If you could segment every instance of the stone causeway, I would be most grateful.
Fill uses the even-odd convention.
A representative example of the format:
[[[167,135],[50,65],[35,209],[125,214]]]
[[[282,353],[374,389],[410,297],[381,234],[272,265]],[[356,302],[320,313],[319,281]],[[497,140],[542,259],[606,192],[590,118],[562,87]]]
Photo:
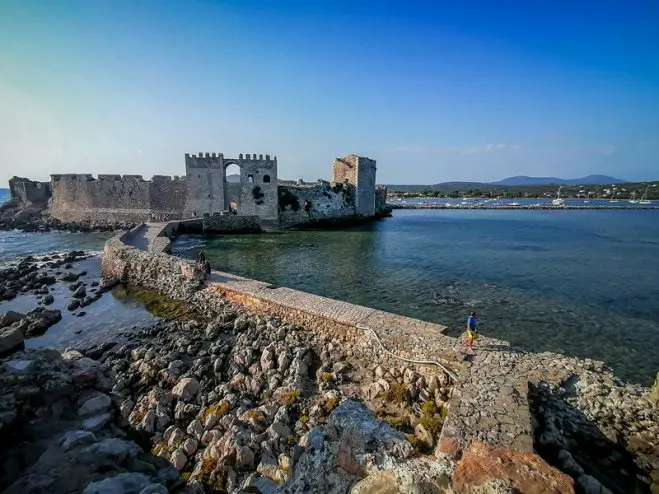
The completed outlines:
[[[277,315],[313,330],[323,331],[329,328],[360,333],[361,338],[372,338],[371,330],[377,335],[385,348],[402,358],[439,361],[457,376],[446,419],[438,443],[436,454],[457,457],[473,439],[493,446],[511,448],[525,452],[533,452],[533,442],[530,406],[528,397],[530,385],[541,381],[559,385],[573,375],[579,368],[593,363],[550,353],[536,354],[515,348],[507,342],[482,336],[476,344],[474,354],[469,354],[462,339],[446,335],[444,326],[295,290],[222,272],[213,272],[207,288],[253,311],[271,315]],[[133,280],[129,270],[139,269],[140,263],[164,263],[162,272],[188,277],[194,276],[195,262],[169,255],[170,242],[181,222],[145,224],[106,242],[103,264],[104,274],[139,283],[139,279]]]

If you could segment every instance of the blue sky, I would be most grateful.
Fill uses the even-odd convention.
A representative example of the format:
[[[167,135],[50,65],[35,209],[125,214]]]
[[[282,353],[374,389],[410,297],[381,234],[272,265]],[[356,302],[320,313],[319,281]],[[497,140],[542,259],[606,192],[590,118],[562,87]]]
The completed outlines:
[[[75,172],[104,173],[183,174],[185,152],[262,153],[278,156],[280,178],[330,179],[332,158],[353,152],[377,159],[379,183],[431,183],[456,180],[494,180],[516,174],[573,177],[602,172],[630,180],[659,179],[659,2],[501,1],[424,2],[348,1],[72,1],[2,0],[0,12],[0,184],[15,174],[43,180],[51,173]]]

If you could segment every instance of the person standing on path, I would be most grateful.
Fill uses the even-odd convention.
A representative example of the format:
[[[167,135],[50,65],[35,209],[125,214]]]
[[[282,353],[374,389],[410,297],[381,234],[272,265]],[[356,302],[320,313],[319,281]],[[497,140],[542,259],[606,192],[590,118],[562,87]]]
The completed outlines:
[[[467,335],[466,342],[469,350],[473,352],[473,342],[478,339],[478,321],[476,317],[476,312],[471,312],[467,320]]]

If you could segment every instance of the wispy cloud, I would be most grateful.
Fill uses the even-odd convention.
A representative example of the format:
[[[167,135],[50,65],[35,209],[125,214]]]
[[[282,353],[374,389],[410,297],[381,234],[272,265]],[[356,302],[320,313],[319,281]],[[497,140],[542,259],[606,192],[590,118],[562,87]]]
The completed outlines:
[[[522,148],[516,144],[487,144],[485,145],[461,146],[427,146],[423,145],[409,146],[403,146],[387,149],[388,152],[405,153],[428,154],[453,153],[458,154],[479,154],[518,151]]]

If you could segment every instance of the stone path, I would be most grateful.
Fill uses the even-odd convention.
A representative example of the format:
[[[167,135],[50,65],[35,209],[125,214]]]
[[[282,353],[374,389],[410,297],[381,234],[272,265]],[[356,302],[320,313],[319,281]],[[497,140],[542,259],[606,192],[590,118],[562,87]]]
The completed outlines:
[[[169,252],[170,243],[170,238],[184,221],[174,221],[170,222],[150,222],[143,224],[129,232],[123,239],[126,244],[148,252],[156,253]]]

